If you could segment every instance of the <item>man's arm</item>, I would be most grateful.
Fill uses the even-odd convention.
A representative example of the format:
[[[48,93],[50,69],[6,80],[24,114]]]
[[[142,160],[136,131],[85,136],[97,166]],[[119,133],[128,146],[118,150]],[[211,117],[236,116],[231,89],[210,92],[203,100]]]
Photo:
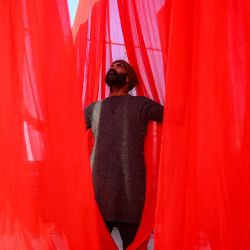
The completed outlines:
[[[91,104],[84,109],[84,116],[86,125],[86,129],[87,131],[90,127],[91,129],[92,114],[93,106],[94,104],[93,103]]]
[[[144,107],[145,112],[145,116],[146,120],[152,120],[158,122],[163,122],[163,118],[164,108],[161,104],[159,104],[152,100],[147,98],[147,100]]]

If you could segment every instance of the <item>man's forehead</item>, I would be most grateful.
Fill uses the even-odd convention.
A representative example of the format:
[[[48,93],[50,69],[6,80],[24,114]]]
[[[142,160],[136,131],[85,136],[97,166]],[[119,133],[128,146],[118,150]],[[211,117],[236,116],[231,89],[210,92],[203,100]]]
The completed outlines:
[[[121,66],[125,68],[124,64],[121,62],[118,61],[114,62],[110,65],[112,66],[117,65],[117,66]]]

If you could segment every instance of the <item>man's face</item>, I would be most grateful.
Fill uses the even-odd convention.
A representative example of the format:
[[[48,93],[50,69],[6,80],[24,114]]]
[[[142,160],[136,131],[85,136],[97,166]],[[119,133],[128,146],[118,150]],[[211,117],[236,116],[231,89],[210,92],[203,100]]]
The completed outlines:
[[[127,75],[127,71],[123,64],[120,62],[114,62],[116,63],[112,63],[106,75],[105,80],[105,81],[109,87],[115,86],[120,87],[124,85],[126,83],[128,74]]]

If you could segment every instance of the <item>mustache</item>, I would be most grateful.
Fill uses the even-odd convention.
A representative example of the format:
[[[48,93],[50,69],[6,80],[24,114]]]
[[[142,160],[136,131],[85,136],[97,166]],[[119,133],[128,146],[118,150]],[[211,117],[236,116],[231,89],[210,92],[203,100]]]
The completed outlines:
[[[108,74],[113,73],[111,74],[116,74],[117,76],[117,74],[116,70],[112,69],[109,69],[107,73]]]

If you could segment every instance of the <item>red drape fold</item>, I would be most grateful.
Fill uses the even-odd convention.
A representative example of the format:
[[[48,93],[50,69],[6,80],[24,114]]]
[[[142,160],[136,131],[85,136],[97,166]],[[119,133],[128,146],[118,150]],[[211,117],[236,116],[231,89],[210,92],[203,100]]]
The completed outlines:
[[[206,3],[198,1],[186,2],[177,0],[172,2],[171,9],[170,28],[168,46],[166,103],[167,107],[164,121],[162,146],[156,220],[156,232],[155,249],[200,249],[228,249],[249,249],[249,244],[245,237],[249,232],[249,189],[246,185],[246,181],[249,177],[248,165],[250,156],[245,153],[249,143],[247,132],[249,128],[248,117],[249,95],[248,89],[249,83],[249,71],[247,67],[249,56],[247,51],[249,26],[249,18],[244,11],[248,8],[243,1],[211,1]]]
[[[0,31],[1,76],[0,87],[0,248],[13,250],[20,249],[117,249],[104,224],[94,198],[89,161],[91,138],[85,131],[82,107],[98,99],[102,99],[109,94],[103,79],[111,61],[119,58],[128,59],[136,69],[140,82],[133,94],[147,96],[166,105],[161,139],[161,128],[154,123],[149,124],[145,147],[147,170],[147,196],[140,228],[135,240],[129,249],[145,249],[148,238],[153,228],[156,193],[158,186],[155,228],[155,249],[217,250],[250,250],[249,236],[250,232],[249,166],[250,128],[250,85],[249,81],[250,43],[250,8],[247,0],[238,1],[227,0],[203,2],[199,1],[165,0],[146,1],[140,0],[80,0],[73,30],[74,44],[73,44],[66,0],[39,1],[35,0],[13,0],[0,2],[1,24]]]
[[[13,250],[20,249],[100,249],[101,245],[98,239],[97,218],[87,148],[87,143],[82,112],[82,106],[77,78],[74,51],[67,6],[67,2],[63,0],[51,1],[16,0],[0,2],[0,11],[2,23],[0,29],[0,52],[3,59],[0,63],[1,70],[0,91],[0,138],[1,142],[0,151],[0,248]]]
[[[146,3],[142,1],[115,1],[117,0],[87,2],[82,0],[79,4],[73,29],[75,36],[75,49],[78,59],[78,67],[83,87],[84,105],[92,101],[103,98],[108,95],[104,81],[105,72],[113,60],[121,58],[126,59],[132,64],[137,72],[139,79],[139,84],[135,91],[139,95],[143,95],[148,96],[159,102],[163,103],[163,97],[165,88],[164,83],[164,77],[163,58],[161,46],[161,42],[157,22],[158,12],[164,6],[164,2],[160,1],[153,3]],[[129,249],[143,249],[147,246],[147,241],[153,229],[157,179],[157,170],[160,148],[160,134],[161,128],[154,123],[150,123],[148,127],[145,150],[147,170],[147,184],[146,199],[141,224],[135,240]],[[104,49],[102,51],[94,52],[100,47]],[[99,32],[93,33],[97,27],[100,28]],[[107,229],[102,229],[102,234],[106,234]],[[87,53],[87,57],[83,63],[85,53]],[[87,78],[92,74],[95,78]],[[90,10],[86,15],[86,9]],[[150,22],[154,20],[153,26]],[[96,91],[91,93],[88,90]],[[95,57],[96,52],[99,57]],[[96,69],[95,73],[92,69]]]
[[[121,21],[121,25],[128,57],[129,61],[134,65],[140,80],[137,89],[137,94],[153,98],[156,102],[163,102],[162,96],[164,95],[165,86],[163,64],[164,51],[160,42],[160,29],[158,26],[157,20],[160,10],[165,8],[165,4],[164,1],[156,1],[151,3],[147,3],[142,1],[118,1],[119,12]],[[149,237],[153,230],[154,224],[155,208],[158,173],[158,167],[160,152],[161,126],[157,125],[154,123],[149,123],[147,130],[147,135],[145,139],[145,155],[147,175],[146,184],[146,198],[140,227],[137,233],[135,241],[130,247],[130,249],[143,249],[146,247]],[[155,71],[153,75],[153,70]]]

